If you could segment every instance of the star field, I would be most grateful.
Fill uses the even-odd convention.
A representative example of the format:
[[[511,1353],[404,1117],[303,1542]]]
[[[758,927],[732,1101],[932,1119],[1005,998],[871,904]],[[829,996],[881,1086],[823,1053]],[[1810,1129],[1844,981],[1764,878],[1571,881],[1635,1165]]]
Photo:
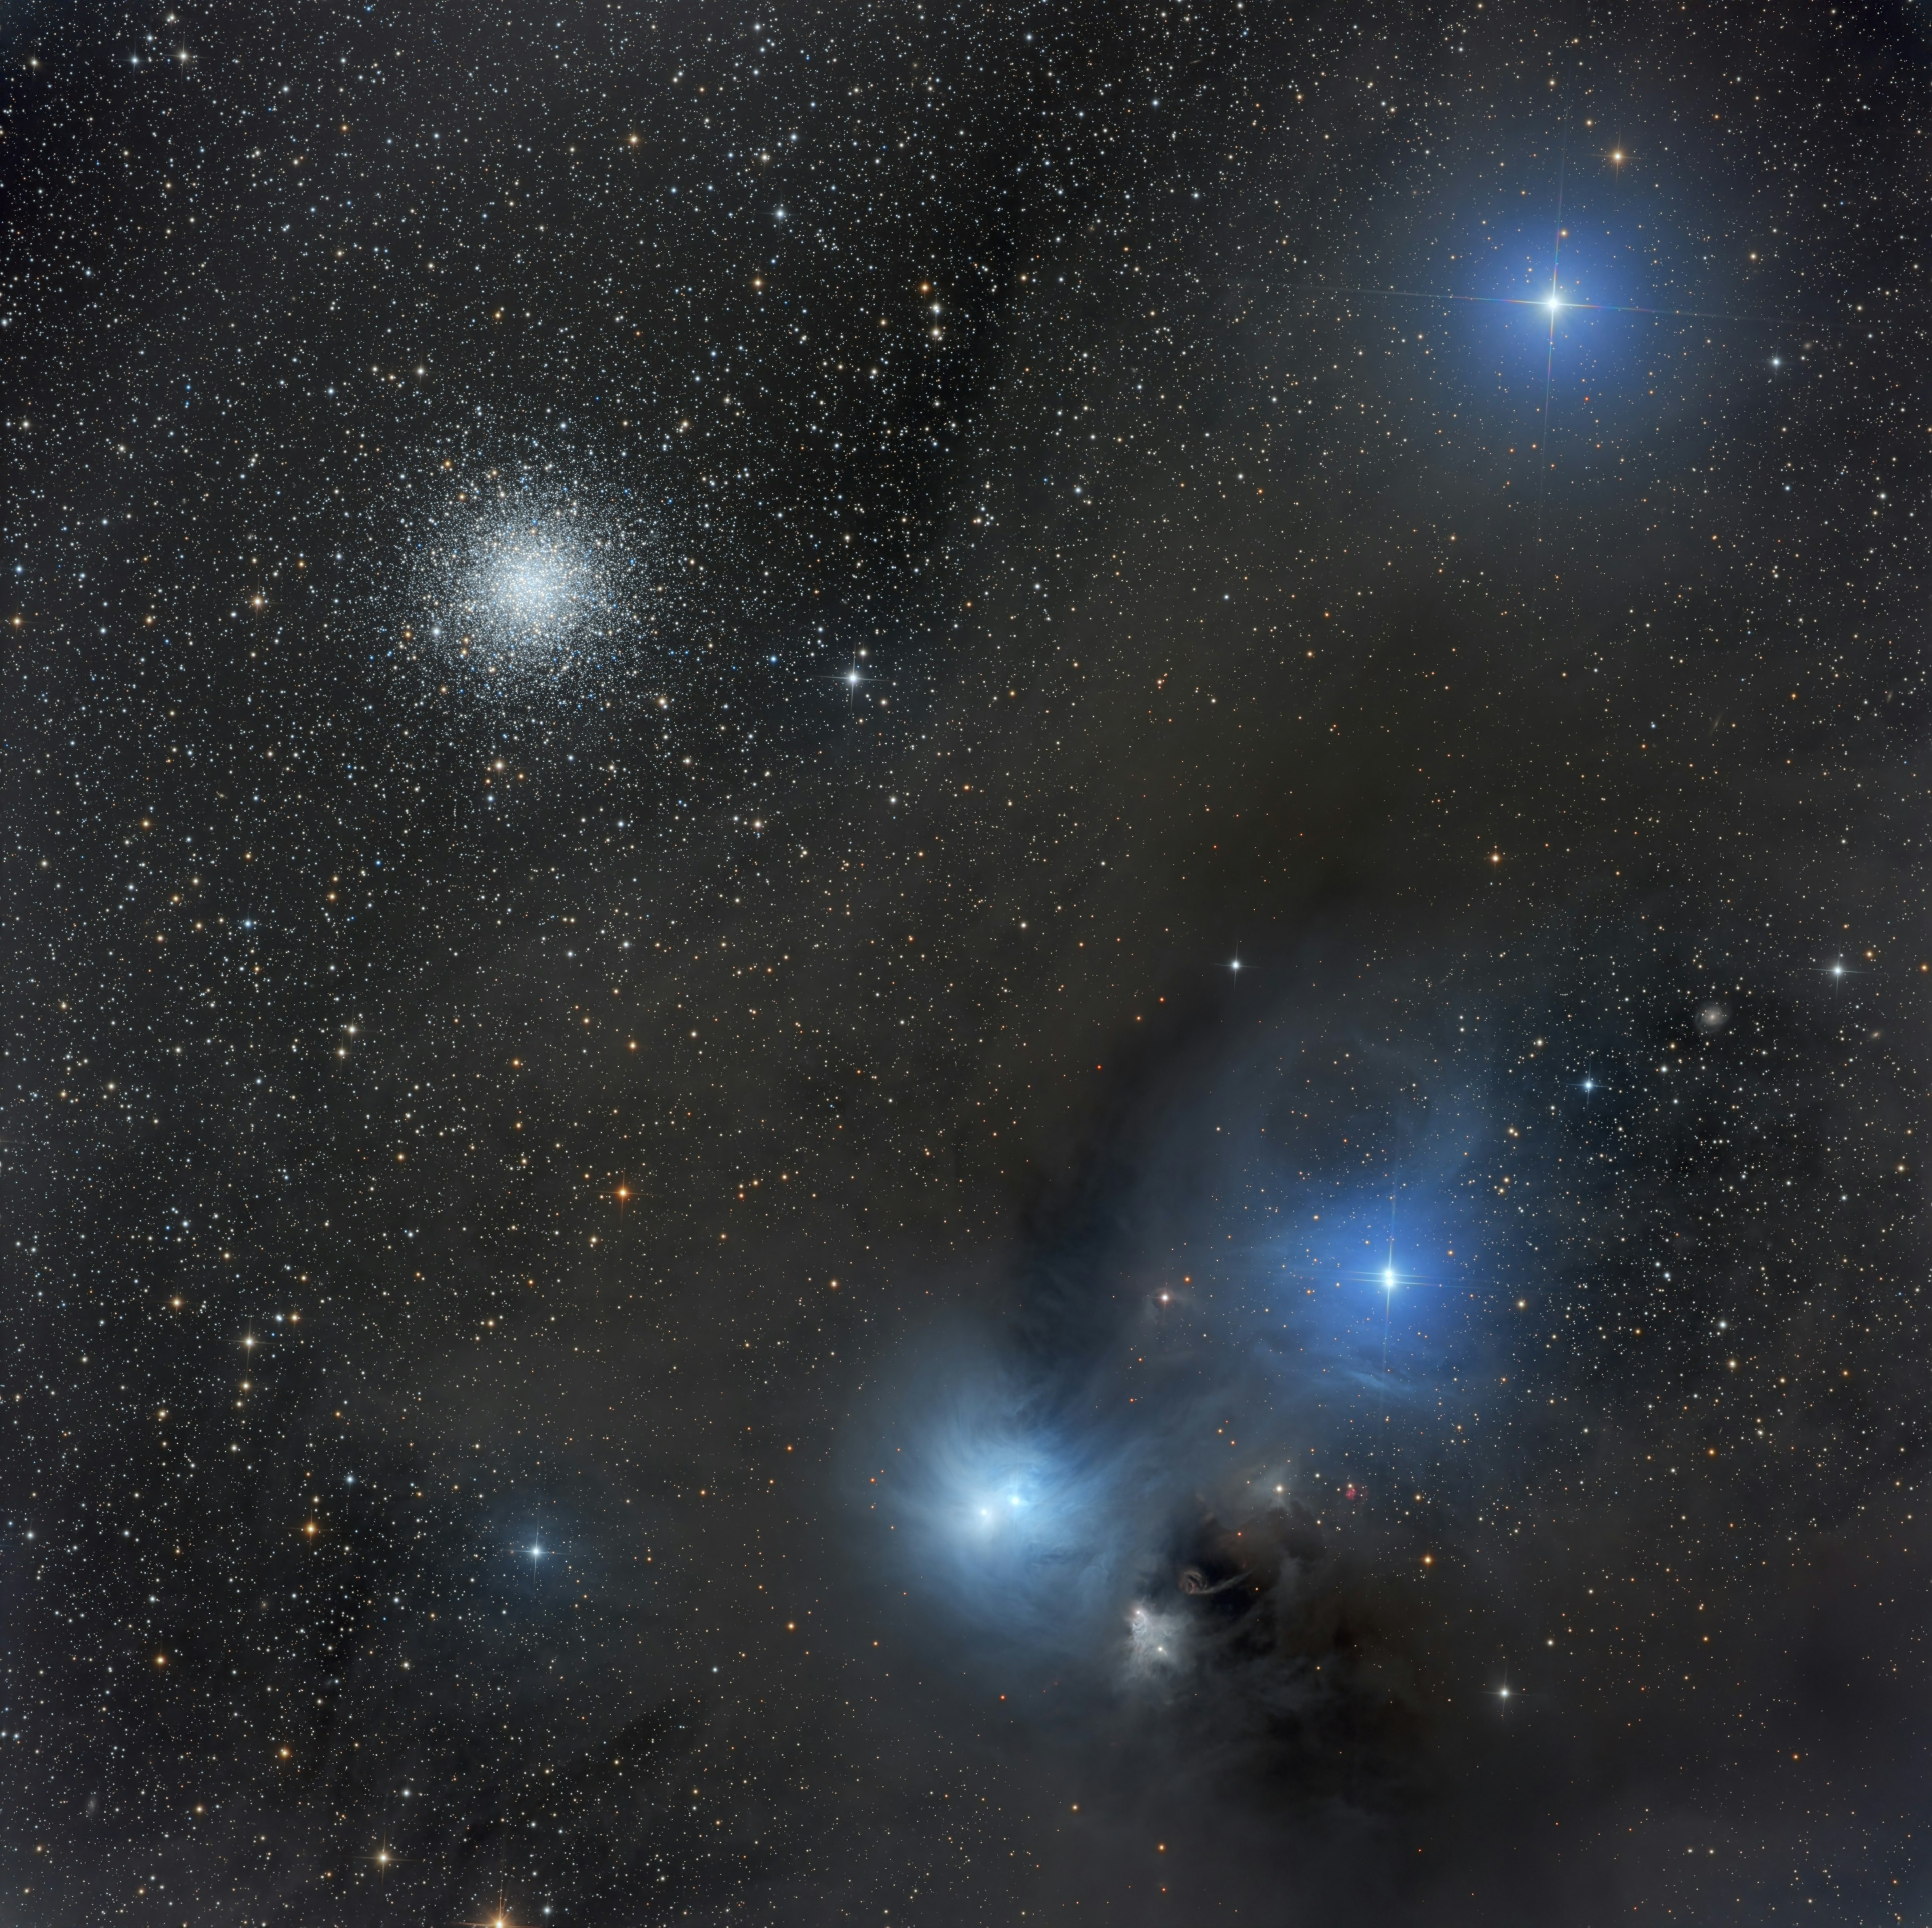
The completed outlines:
[[[21,9],[6,24],[7,400],[4,1484],[0,1484],[0,1916],[30,1928],[101,1924],[1166,1921],[1906,1921],[1924,1912],[1925,1135],[1924,517],[1932,475],[1921,181],[1932,113],[1923,22],[1886,10],[1123,7],[409,7]]]

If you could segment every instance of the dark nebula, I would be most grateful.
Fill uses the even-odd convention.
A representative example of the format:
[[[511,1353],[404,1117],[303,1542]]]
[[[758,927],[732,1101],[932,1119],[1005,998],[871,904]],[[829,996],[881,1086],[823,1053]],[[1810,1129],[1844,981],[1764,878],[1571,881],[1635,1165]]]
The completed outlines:
[[[714,1924],[1900,1923],[1928,1913],[1928,1274],[1925,552],[1932,495],[1925,196],[1932,28],[1908,7],[1060,6],[188,4],[73,10],[26,0],[4,19],[7,537],[0,1512],[0,1921],[25,1928]]]

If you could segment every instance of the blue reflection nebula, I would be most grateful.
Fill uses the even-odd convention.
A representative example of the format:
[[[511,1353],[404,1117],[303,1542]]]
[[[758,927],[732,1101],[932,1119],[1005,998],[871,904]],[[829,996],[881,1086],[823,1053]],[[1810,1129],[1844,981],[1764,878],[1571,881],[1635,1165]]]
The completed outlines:
[[[913,1402],[916,1417],[895,1459],[887,1500],[912,1578],[939,1610],[974,1630],[1041,1648],[1076,1642],[1109,1610],[1135,1555],[1120,1531],[1124,1507],[1138,1486],[1132,1444],[1089,1417],[1079,1426],[1058,1414],[1052,1392],[983,1358],[948,1363],[946,1384]]]

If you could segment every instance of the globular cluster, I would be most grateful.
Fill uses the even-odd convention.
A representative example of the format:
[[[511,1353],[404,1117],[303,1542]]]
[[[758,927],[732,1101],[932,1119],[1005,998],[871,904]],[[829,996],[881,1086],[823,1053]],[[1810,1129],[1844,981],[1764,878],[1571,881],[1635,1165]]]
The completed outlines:
[[[494,700],[508,706],[499,720],[524,724],[536,715],[614,699],[668,707],[674,696],[724,714],[735,686],[744,709],[746,676],[785,664],[785,680],[824,649],[822,631],[778,628],[771,635],[783,648],[755,653],[771,598],[741,580],[746,538],[718,518],[692,512],[654,475],[652,460],[565,446],[552,457],[490,460],[460,449],[400,477],[367,511],[361,538],[356,614],[399,673],[398,697],[428,706],[460,731],[467,702]]]
[[[636,651],[649,618],[646,598],[662,595],[662,586],[643,588],[639,574],[664,573],[622,550],[644,546],[622,533],[600,529],[576,500],[550,499],[524,476],[512,481],[486,473],[477,484],[478,499],[472,513],[447,531],[438,526],[422,547],[421,608],[402,640],[422,640],[426,652],[453,671],[512,685],[558,681],[587,658],[620,660],[626,645]],[[458,515],[470,506],[467,490],[458,491]]]
[[[1918,907],[1926,791],[1921,506],[1932,502],[1920,186],[1931,82],[1922,22],[1864,13],[1572,16],[1490,3],[1397,15],[1137,2],[1106,9],[133,8],[9,18],[4,1029],[0,1099],[10,1324],[0,1364],[0,1919],[182,1924],[1090,1921],[1910,1920],[1924,1909],[1923,1115],[1932,948]]]

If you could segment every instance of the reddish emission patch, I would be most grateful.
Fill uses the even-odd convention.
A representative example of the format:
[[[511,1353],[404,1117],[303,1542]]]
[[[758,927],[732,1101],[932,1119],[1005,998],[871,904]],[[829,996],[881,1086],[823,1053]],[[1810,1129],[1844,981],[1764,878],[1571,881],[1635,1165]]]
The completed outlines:
[[[1355,1501],[1360,1496],[1358,1489],[1354,1483],[1351,1483],[1347,1485],[1345,1489],[1345,1498],[1350,1501]]]

